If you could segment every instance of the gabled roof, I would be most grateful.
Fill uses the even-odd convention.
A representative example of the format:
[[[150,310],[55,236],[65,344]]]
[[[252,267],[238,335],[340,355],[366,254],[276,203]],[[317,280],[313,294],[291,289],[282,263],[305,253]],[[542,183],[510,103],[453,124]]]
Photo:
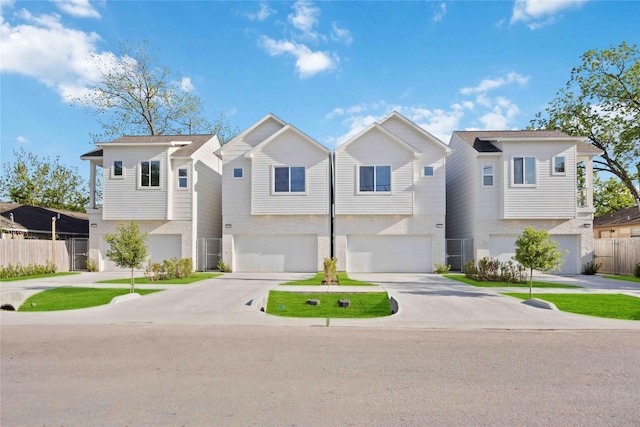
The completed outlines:
[[[335,149],[335,155],[347,148],[351,144],[356,141],[364,135],[374,130],[377,130],[402,147],[408,151],[413,153],[414,157],[419,157],[423,154],[412,145],[408,143],[376,122],[374,122],[358,134]]]
[[[215,134],[197,134],[195,135],[149,135],[123,136],[109,142],[95,143],[99,148],[93,150],[80,156],[82,160],[87,160],[103,157],[103,150],[105,146],[149,145],[161,145],[176,146],[181,147],[172,154],[172,158],[188,158],[205,144],[213,139],[219,146],[219,142]]]
[[[288,124],[276,116],[272,113],[268,113],[268,114],[241,133],[228,142],[223,146],[216,150],[215,154],[219,156],[223,153],[224,149],[231,147],[241,141],[250,133],[256,129],[264,123],[269,120],[274,120],[282,125],[283,127]]]
[[[11,203],[0,202],[0,227],[10,230],[13,229],[17,231],[26,232],[39,232],[50,233],[52,218],[60,214],[60,218],[56,222],[56,233],[60,234],[75,235],[89,235],[89,222],[87,213],[74,212],[58,209],[41,207],[37,207]]]
[[[628,208],[619,210],[615,212],[598,217],[593,219],[593,227],[611,226],[627,224],[640,224],[640,209],[636,206]]]
[[[250,150],[245,153],[245,158],[251,158],[254,153],[261,151],[269,144],[278,138],[278,137],[287,132],[293,132],[298,135],[304,140],[329,155],[330,150],[313,139],[295,127],[287,123],[287,125],[272,135],[268,138],[257,145]]]
[[[451,153],[452,149],[446,144],[438,138],[433,135],[420,126],[415,123],[396,111],[394,111],[387,116],[378,122],[382,125],[387,121],[392,118],[396,118],[400,120],[406,124],[412,127],[421,134],[444,150],[447,155]]]

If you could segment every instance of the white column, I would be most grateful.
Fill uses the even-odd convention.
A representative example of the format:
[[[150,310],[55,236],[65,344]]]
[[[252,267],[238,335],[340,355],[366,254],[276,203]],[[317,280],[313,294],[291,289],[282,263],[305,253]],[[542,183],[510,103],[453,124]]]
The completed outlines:
[[[96,207],[96,200],[95,202],[96,196],[96,171],[97,165],[95,161],[91,160],[90,163],[90,209],[95,209]]]

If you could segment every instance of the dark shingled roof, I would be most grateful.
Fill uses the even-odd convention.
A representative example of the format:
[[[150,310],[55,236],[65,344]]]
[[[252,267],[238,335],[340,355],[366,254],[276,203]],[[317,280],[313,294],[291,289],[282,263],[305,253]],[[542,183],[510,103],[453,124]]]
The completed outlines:
[[[610,226],[626,224],[640,224],[640,212],[639,207],[635,206],[628,208],[619,210],[610,214],[605,215],[595,218],[593,222],[593,227]]]
[[[455,131],[454,133],[458,135],[469,144],[473,146],[476,139],[485,140],[494,140],[502,138],[565,138],[570,136],[557,130],[511,130],[507,131],[503,130],[498,130],[496,131]]]
[[[488,141],[483,141],[477,138],[474,140],[473,147],[475,149],[479,152],[489,153],[492,152],[500,152],[502,151],[490,142]]]
[[[11,212],[13,215],[14,225],[16,229],[25,229],[29,231],[51,232],[51,218],[60,214],[60,219],[56,221],[56,234],[89,235],[89,223],[87,214],[51,208],[37,207],[11,203],[0,202],[0,223],[3,228],[11,229]]]
[[[97,149],[95,149],[82,155],[81,158],[86,157],[103,157],[103,149],[99,148]]]

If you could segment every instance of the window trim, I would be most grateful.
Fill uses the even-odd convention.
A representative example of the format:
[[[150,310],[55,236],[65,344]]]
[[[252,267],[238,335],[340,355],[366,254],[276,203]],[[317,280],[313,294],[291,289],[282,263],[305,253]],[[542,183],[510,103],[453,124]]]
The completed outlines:
[[[111,166],[110,177],[112,179],[124,179],[125,177],[125,171],[124,162],[121,160],[114,160]],[[115,172],[116,168],[116,164],[118,161],[121,165],[120,166],[121,170],[121,174],[117,175]]]
[[[273,195],[280,196],[284,195],[285,196],[290,195],[295,196],[302,195],[306,195],[308,189],[307,185],[308,181],[307,176],[307,166],[296,166],[272,165],[271,182],[271,194]],[[290,170],[294,168],[299,168],[303,169],[304,173],[304,191],[291,191],[291,184],[292,174]],[[276,191],[276,169],[282,169],[286,168],[288,171],[288,191]]]
[[[244,169],[241,167],[237,168],[233,168],[232,178],[233,177],[235,179],[243,179],[244,177]],[[240,171],[240,175],[238,176],[236,176],[236,171]]]
[[[138,162],[138,189],[151,190],[162,189],[162,162],[159,160],[142,160]],[[158,163],[158,186],[151,185],[152,180],[151,168],[153,163]],[[143,163],[149,163],[149,185],[143,185],[142,181]]]
[[[495,187],[495,165],[491,164],[482,164],[481,167],[481,187],[486,188],[491,188]],[[485,178],[487,177],[491,177],[491,184],[485,184]],[[490,175],[485,173],[485,168],[487,168],[490,167],[491,171]]]
[[[356,194],[361,195],[388,195],[392,194],[393,184],[393,178],[392,169],[391,165],[387,164],[377,165],[357,165],[356,172]],[[364,167],[372,167],[374,171],[373,191],[361,191],[360,178],[361,174],[360,171]],[[389,167],[389,191],[377,191],[377,167]]]
[[[190,188],[190,168],[185,166],[186,167],[179,167],[177,168],[176,179],[176,189],[179,191],[188,191]],[[182,178],[186,179],[186,186],[181,188],[180,183],[181,178]],[[181,170],[185,170],[186,172],[186,176],[182,177],[180,176],[180,172]]]
[[[432,165],[427,165],[422,167],[422,177],[427,178],[434,178],[435,176],[435,167]],[[425,172],[427,168],[430,168],[431,170],[431,174],[427,175]]]
[[[566,159],[567,157],[564,155],[557,155],[559,156],[554,156],[552,157],[551,170],[551,174],[553,175],[562,176],[566,175],[567,168]],[[564,163],[564,170],[560,172],[556,171],[556,159],[559,159],[562,158]]]
[[[511,158],[511,187],[528,187],[532,188],[537,187],[538,177],[537,171],[538,167],[538,162],[535,156],[516,155]],[[526,159],[533,159],[534,163],[534,183],[526,183],[527,169],[526,163]],[[515,163],[516,159],[522,159],[522,183],[515,183]]]

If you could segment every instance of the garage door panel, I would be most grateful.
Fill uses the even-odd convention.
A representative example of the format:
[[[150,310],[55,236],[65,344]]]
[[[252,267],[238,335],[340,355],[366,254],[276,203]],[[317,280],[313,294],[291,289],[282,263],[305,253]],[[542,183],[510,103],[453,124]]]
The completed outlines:
[[[317,235],[276,236],[265,236],[248,235],[244,236],[234,236],[235,253],[234,258],[234,270],[240,272],[316,272],[318,268],[317,263]]]
[[[352,272],[428,272],[432,270],[431,237],[427,236],[359,235],[348,235],[347,240],[347,271]]]
[[[580,236],[576,235],[550,235],[550,238],[559,243],[559,250],[564,253],[565,249],[570,252],[563,256],[564,262],[558,274],[565,275],[580,274]],[[490,256],[504,262],[511,260],[515,253],[515,242],[518,236],[516,235],[495,235],[490,237],[490,244],[489,246]]]

